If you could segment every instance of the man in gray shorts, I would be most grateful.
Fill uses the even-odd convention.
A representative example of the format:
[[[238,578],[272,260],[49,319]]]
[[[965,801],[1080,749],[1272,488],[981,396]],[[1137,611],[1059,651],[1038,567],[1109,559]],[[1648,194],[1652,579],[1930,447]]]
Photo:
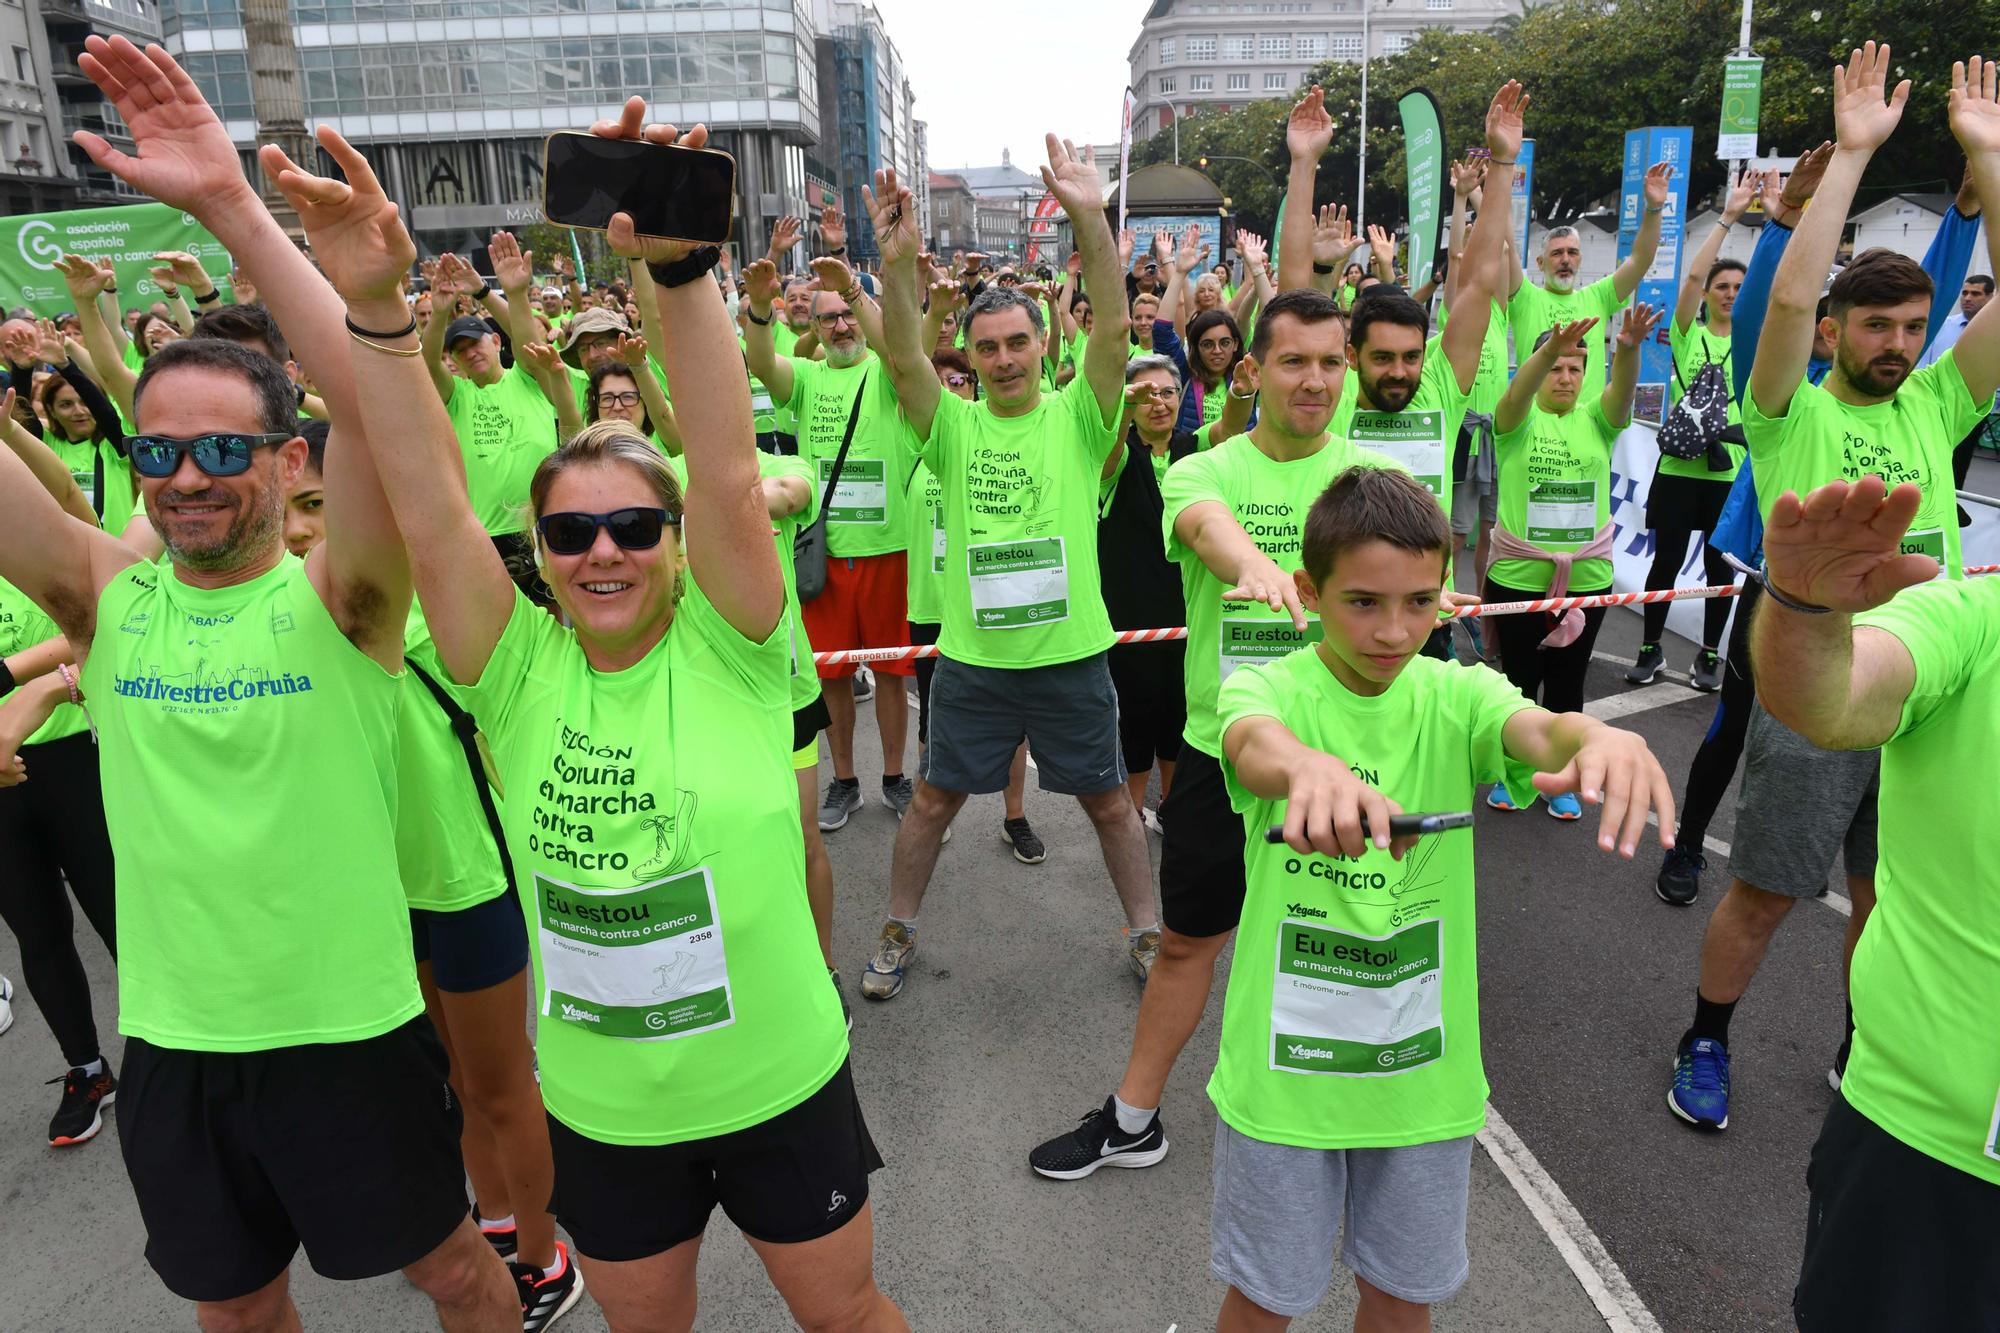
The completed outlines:
[[[990,287],[963,313],[960,326],[983,392],[978,402],[943,393],[923,344],[916,260],[922,247],[911,194],[886,170],[877,173],[869,204],[884,265],[882,354],[921,455],[939,481],[945,576],[938,665],[932,686],[928,744],[911,806],[899,829],[892,862],[889,913],[862,981],[863,996],[884,1001],[899,993],[916,946],[916,917],[946,829],[970,793],[1002,791],[1023,737],[1032,748],[1043,789],[1075,795],[1096,827],[1108,870],[1127,917],[1128,957],[1143,980],[1157,955],[1159,933],[1144,829],[1128,793],[1106,653],[1115,638],[1102,600],[1096,556],[1097,498],[1104,462],[1119,445],[1128,321],[1121,303],[1108,303],[1078,376],[1064,389],[1044,394],[1039,380],[1047,337],[1039,305],[1009,287]],[[1120,292],[1123,277],[1094,166],[1050,137],[1048,181],[1071,220],[1089,291]]]

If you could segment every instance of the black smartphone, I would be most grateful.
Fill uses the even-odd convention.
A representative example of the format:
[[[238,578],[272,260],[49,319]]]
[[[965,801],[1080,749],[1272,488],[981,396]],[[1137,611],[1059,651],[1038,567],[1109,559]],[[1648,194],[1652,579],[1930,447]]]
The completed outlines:
[[[1419,836],[1433,834],[1453,829],[1471,827],[1474,821],[1471,812],[1430,813],[1432,814],[1408,812],[1390,815],[1390,837]],[[1276,844],[1284,842],[1283,826],[1272,826],[1266,829],[1265,839],[1268,843]],[[1364,813],[1361,822],[1363,836],[1373,838],[1369,822]]]
[[[543,212],[549,221],[560,226],[603,232],[617,212],[629,213],[639,235],[702,243],[724,243],[730,239],[735,199],[735,162],[731,155],[720,150],[607,138],[580,132],[560,132],[550,135],[545,147]]]

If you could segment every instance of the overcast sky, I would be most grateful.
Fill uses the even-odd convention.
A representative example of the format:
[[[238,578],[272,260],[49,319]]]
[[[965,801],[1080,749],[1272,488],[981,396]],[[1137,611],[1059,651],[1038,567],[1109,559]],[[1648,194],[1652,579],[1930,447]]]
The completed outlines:
[[[1031,171],[1046,161],[1041,135],[1052,131],[1078,142],[1116,143],[1122,94],[1129,75],[1127,55],[1148,6],[1146,0],[1002,0],[983,7],[979,23],[967,22],[960,8],[926,0],[873,0],[908,68],[918,117],[927,122],[931,168],[997,165],[1003,148],[1011,149],[1015,164]]]

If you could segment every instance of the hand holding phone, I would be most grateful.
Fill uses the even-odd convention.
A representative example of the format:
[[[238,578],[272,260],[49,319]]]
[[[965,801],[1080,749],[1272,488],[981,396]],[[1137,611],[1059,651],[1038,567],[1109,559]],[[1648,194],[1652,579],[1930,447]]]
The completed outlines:
[[[656,263],[673,262],[695,246],[729,241],[735,200],[735,163],[729,154],[706,148],[707,130],[699,124],[684,134],[667,125],[642,125],[646,103],[636,96],[628,100],[619,120],[598,121],[590,133],[560,132],[550,136],[545,152],[544,213],[556,225],[605,232],[615,253]]]

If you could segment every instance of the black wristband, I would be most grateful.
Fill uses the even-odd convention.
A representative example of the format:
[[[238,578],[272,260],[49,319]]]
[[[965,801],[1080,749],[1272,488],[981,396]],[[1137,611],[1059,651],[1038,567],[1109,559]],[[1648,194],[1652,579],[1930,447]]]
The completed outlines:
[[[1334,266],[1330,265],[1324,265],[1316,261],[1313,262],[1312,269],[1315,274],[1324,275],[1329,275],[1335,272]]]
[[[4,658],[0,658],[0,697],[10,693],[16,688],[17,682],[11,669],[7,664]]]
[[[719,264],[722,252],[718,245],[710,244],[698,247],[682,258],[669,264],[648,263],[648,272],[659,287],[671,289],[682,286],[706,275]]]
[[[345,326],[350,333],[358,337],[374,340],[387,340],[402,337],[417,332],[417,322],[413,314],[409,324],[402,328],[388,332],[368,330],[358,325],[349,317],[344,318]]]
[[[760,326],[769,326],[775,316],[775,310],[770,316],[760,319],[754,314],[754,309],[746,302],[743,308],[745,316],[751,323]]]
[[[846,254],[848,248],[844,243],[842,246],[830,248],[826,253],[830,256]]]
[[[206,293],[194,295],[193,300],[196,305],[206,305],[219,301],[219,291],[212,285]]]
[[[1765,592],[1778,605],[1792,611],[1803,614],[1815,615],[1831,613],[1832,608],[1805,603],[1788,596],[1777,588],[1770,578],[1767,567],[1759,570],[1757,577]]]
[[[482,301],[491,295],[493,290],[491,284],[483,281],[478,291],[470,294],[475,301]]]

